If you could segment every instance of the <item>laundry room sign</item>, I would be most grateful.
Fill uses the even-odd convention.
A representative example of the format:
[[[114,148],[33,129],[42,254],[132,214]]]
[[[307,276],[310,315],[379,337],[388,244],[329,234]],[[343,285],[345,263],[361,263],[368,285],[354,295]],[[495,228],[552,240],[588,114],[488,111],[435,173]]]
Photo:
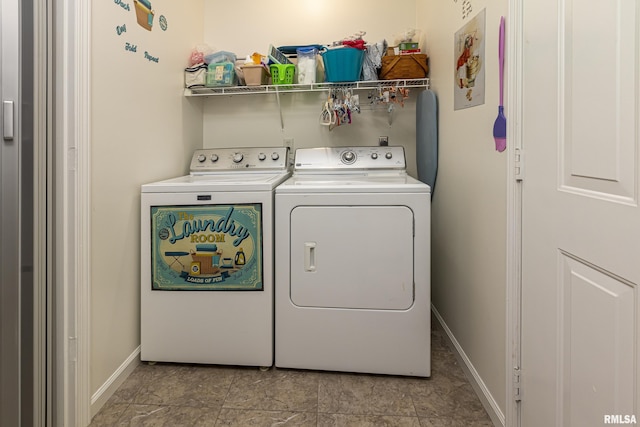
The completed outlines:
[[[152,290],[184,291],[197,290],[263,290],[262,223],[261,204],[236,204],[230,205],[160,206],[151,206],[151,282]]]

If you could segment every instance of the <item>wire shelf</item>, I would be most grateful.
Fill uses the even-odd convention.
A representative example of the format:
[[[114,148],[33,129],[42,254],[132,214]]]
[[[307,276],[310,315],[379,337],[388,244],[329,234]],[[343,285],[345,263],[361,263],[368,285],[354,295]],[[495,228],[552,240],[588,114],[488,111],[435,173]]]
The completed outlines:
[[[397,88],[408,87],[412,87],[429,88],[429,78],[423,78],[421,79],[407,79],[363,81],[340,83],[331,83],[327,82],[308,84],[274,85],[249,86],[207,87],[202,87],[185,89],[185,96],[193,97],[202,96],[231,95],[259,94],[278,93],[305,92],[325,91],[336,88],[369,89],[392,86]]]

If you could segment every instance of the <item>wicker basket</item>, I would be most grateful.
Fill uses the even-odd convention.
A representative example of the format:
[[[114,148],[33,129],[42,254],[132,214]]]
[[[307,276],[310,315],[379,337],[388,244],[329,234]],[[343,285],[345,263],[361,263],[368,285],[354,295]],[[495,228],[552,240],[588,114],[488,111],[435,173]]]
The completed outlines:
[[[409,55],[387,55],[382,57],[382,65],[379,72],[379,76],[381,80],[402,79],[413,79],[426,78],[428,71],[427,58],[427,54],[411,54]]]

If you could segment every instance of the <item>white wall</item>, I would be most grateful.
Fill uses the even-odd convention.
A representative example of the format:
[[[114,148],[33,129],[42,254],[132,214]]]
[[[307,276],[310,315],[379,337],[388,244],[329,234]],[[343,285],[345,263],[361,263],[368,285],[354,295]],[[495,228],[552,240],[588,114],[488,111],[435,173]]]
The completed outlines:
[[[126,10],[113,1],[93,1],[91,83],[91,248],[91,308],[90,312],[91,336],[90,385],[92,394],[105,383],[118,368],[139,347],[140,265],[140,184],[185,174],[193,151],[202,144],[202,113],[198,100],[183,98],[183,73],[191,48],[202,40],[203,22],[193,17],[201,16],[203,1],[178,2],[166,0],[151,0],[156,13],[151,33],[137,24],[133,1],[124,0],[131,10]],[[167,31],[161,30],[158,20],[161,14],[167,18]],[[137,46],[137,52],[127,51],[124,45],[128,42]],[[145,59],[144,51],[160,60],[156,63]],[[126,26],[126,31],[118,35],[117,26]]]
[[[469,18],[462,20],[462,1],[418,1],[418,21],[425,29],[427,52],[430,57],[430,81],[439,101],[439,166],[436,190],[432,205],[432,294],[433,304],[448,326],[484,382],[503,413],[505,409],[506,268],[506,170],[508,150],[502,153],[495,152],[492,131],[499,101],[497,56],[499,18],[507,13],[507,2],[503,0],[470,1],[474,10]],[[455,65],[454,48],[454,34],[482,9],[486,9],[486,93],[484,105],[455,111],[453,102]]]
[[[359,145],[377,145],[379,136],[388,136],[390,145],[404,145],[408,160],[409,173],[415,176],[415,97],[418,89],[413,89],[404,107],[396,108],[392,114],[392,125],[385,106],[380,106],[372,110],[366,103],[367,92],[359,92],[364,111],[353,116],[352,124],[338,127],[331,131],[319,124],[321,107],[326,99],[326,93],[298,94],[283,94],[281,98],[284,125],[282,129],[275,95],[242,95],[208,98],[204,103],[204,147],[282,145],[284,138],[294,138],[294,148],[326,146]],[[359,31],[366,31],[364,38],[370,44],[384,39],[391,41],[395,36],[415,27],[415,0],[400,0],[393,3],[392,10],[404,13],[393,13],[392,19],[375,2],[360,0],[346,2],[337,0],[302,0],[281,8],[261,7],[260,13],[238,14],[237,5],[231,2],[205,2],[205,43],[214,49],[234,52],[241,59],[254,52],[267,55],[270,43],[275,46],[314,44],[327,44],[350,36]],[[239,19],[220,19],[224,16],[235,16]],[[389,8],[389,4],[385,2],[382,7]]]

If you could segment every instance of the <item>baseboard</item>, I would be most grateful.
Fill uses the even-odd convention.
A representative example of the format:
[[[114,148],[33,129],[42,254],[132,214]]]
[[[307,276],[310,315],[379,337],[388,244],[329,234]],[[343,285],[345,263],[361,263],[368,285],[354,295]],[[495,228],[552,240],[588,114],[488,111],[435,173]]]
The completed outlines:
[[[91,418],[93,418],[116,391],[124,382],[133,371],[140,363],[140,345],[134,351],[118,368],[96,392],[91,396]]]
[[[505,416],[484,382],[457,340],[435,307],[432,306],[432,312],[445,332],[452,350],[465,373],[470,383],[495,426],[505,426]]]

